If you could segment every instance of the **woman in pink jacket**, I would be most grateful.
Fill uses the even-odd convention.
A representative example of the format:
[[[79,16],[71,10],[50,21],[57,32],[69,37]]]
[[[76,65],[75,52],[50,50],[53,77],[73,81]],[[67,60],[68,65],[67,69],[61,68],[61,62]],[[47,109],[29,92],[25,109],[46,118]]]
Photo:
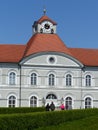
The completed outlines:
[[[62,109],[60,110],[64,110],[65,108],[64,104],[61,104],[60,108]]]

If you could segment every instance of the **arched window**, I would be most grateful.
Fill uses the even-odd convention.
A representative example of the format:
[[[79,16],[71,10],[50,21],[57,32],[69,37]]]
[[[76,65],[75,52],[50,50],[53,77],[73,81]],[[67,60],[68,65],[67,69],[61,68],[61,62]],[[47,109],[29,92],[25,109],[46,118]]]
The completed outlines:
[[[85,108],[91,108],[92,106],[92,101],[90,97],[87,97],[85,100]]]
[[[43,33],[43,29],[41,27],[40,32],[41,33]]]
[[[71,86],[72,84],[72,76],[69,74],[67,74],[66,77],[66,86]]]
[[[46,98],[47,99],[57,99],[56,95],[52,94],[48,94]]]
[[[51,34],[55,33],[54,32],[54,29],[51,29]]]
[[[54,86],[55,84],[55,78],[54,74],[50,74],[49,77],[49,86]]]
[[[37,107],[37,98],[34,96],[33,95],[30,99],[30,107]]]
[[[65,103],[66,109],[72,109],[72,98],[71,97],[67,97],[65,100]]]
[[[90,75],[86,75],[86,77],[85,82],[86,86],[91,86],[91,76]]]
[[[15,85],[16,79],[16,74],[13,72],[12,71],[9,75],[9,84],[11,85]]]
[[[8,100],[8,106],[11,107],[15,107],[16,105],[16,97],[14,96],[10,96]]]
[[[32,73],[31,76],[31,85],[37,85],[37,74],[36,73]]]

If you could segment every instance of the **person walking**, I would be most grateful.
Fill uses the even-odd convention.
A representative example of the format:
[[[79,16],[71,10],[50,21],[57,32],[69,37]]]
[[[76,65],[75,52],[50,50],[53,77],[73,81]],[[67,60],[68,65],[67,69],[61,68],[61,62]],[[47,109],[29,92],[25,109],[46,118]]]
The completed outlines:
[[[46,111],[49,111],[50,110],[50,106],[48,102],[46,106]]]
[[[54,111],[55,110],[55,106],[53,102],[51,102],[50,107],[51,111]]]
[[[62,110],[66,109],[65,108],[64,104],[61,104],[60,109]]]

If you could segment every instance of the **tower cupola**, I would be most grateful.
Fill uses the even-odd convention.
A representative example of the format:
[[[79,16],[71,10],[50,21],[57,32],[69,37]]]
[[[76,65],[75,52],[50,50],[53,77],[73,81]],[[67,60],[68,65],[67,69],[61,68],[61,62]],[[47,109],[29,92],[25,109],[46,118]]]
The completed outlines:
[[[57,23],[52,20],[47,16],[45,15],[46,13],[44,10],[44,15],[37,21],[35,21],[32,27],[33,27],[33,31],[34,35],[36,33],[42,33],[51,34],[55,34],[56,32],[56,27]]]

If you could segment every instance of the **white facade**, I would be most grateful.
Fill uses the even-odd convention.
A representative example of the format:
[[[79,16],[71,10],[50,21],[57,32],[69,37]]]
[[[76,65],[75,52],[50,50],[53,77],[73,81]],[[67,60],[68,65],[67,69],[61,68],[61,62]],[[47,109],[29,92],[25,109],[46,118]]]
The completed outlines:
[[[35,103],[36,104],[32,104],[36,106],[41,106],[47,103],[47,102],[51,103],[52,100],[54,102],[56,106],[59,106],[63,101],[66,106],[67,101],[65,100],[69,97],[72,101],[68,101],[72,107],[73,108],[85,108],[86,106],[85,101],[86,103],[86,98],[89,103],[91,104],[88,103],[89,107],[98,107],[98,79],[97,72],[98,74],[97,68],[82,68],[81,64],[80,64],[73,59],[65,55],[59,54],[44,54],[44,53],[37,56],[27,58],[26,61],[22,61],[21,65],[13,64],[1,64],[0,67],[0,107],[7,107],[11,104],[15,105],[17,107],[30,107],[30,100],[34,95]],[[52,62],[48,59],[52,57],[55,58],[55,63],[50,63]],[[12,100],[10,103],[9,99],[12,96],[16,97],[15,98],[15,103],[12,98]],[[31,82],[31,74],[35,74],[33,78],[32,85]],[[13,72],[15,74],[15,78],[14,76],[10,77],[10,74]],[[49,80],[49,75],[53,76],[50,81]],[[90,76],[90,79],[86,79],[86,76]]]
[[[0,107],[37,107],[45,105],[46,103],[50,103],[53,101],[57,108],[63,102],[67,107],[68,105],[68,109],[86,108],[93,107],[98,107],[98,67],[84,67],[84,65],[79,61],[73,57],[63,53],[59,52],[41,52],[39,53],[33,54],[22,59],[21,62],[17,63],[0,63]],[[55,30],[54,33],[56,32]]]

